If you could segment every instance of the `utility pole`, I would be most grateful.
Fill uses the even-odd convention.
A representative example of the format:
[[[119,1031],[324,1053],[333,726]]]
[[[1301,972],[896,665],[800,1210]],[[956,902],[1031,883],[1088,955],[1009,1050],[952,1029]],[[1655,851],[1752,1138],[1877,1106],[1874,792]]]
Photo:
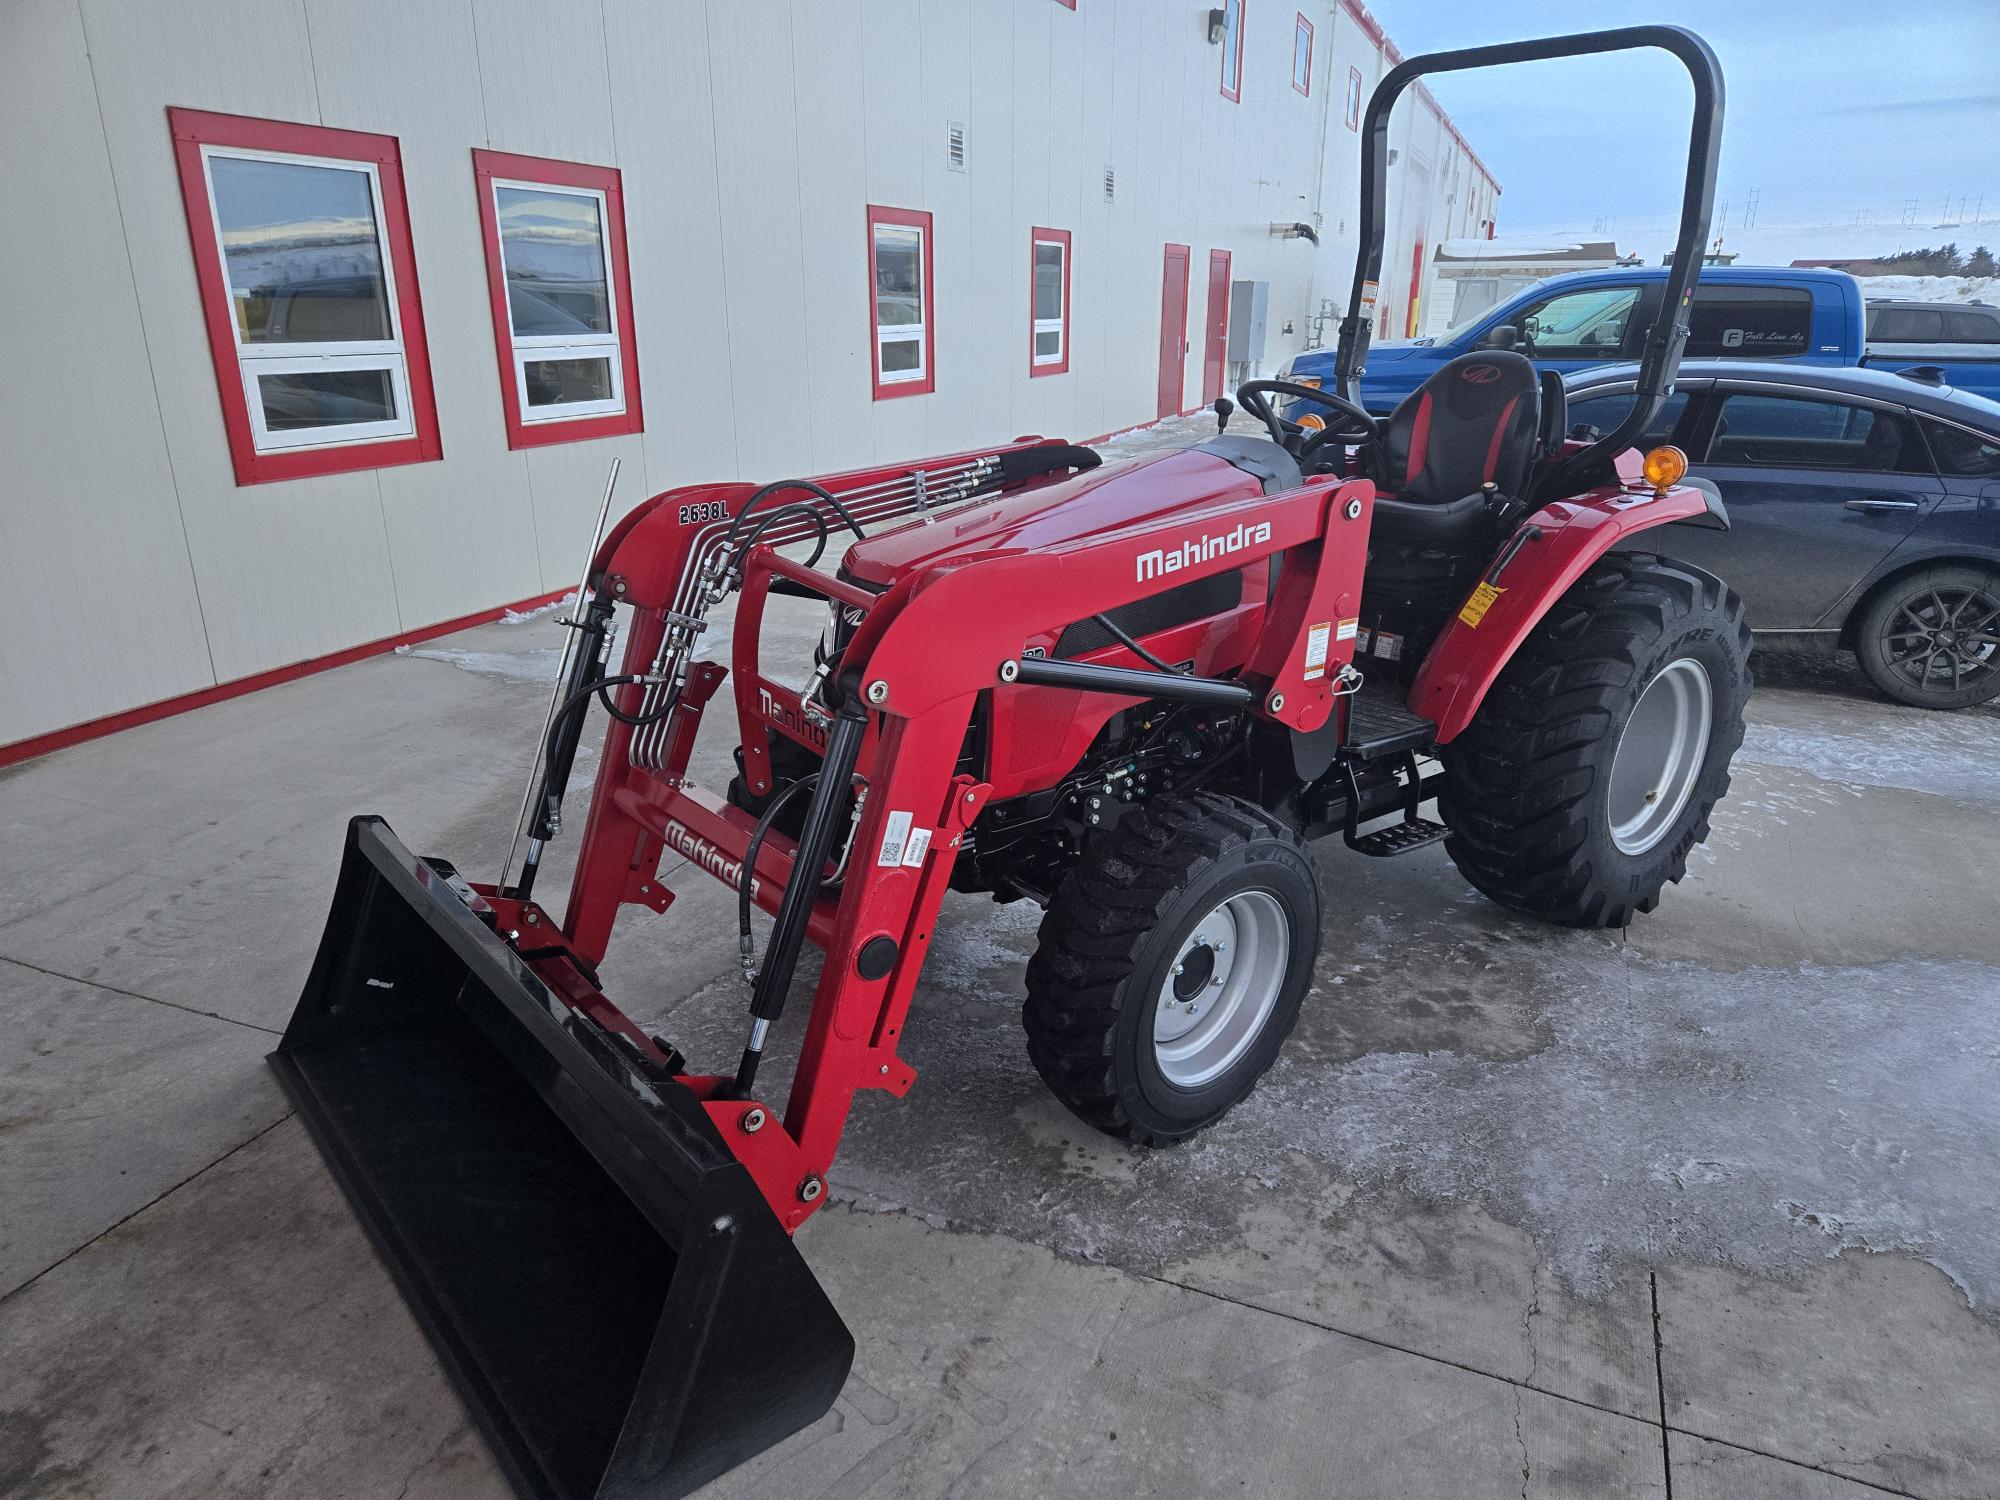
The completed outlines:
[[[1750,191],[1746,205],[1744,219],[1743,228],[1747,230],[1755,226],[1758,206],[1761,195],[1761,187],[1753,187]]]

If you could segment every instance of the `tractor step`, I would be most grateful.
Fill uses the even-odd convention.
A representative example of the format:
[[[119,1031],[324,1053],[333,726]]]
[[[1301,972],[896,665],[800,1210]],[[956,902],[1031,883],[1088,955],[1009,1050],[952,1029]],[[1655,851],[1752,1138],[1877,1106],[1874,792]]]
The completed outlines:
[[[1406,820],[1371,833],[1357,835],[1348,841],[1351,847],[1362,854],[1374,857],[1392,857],[1410,853],[1442,840],[1448,832],[1444,825],[1420,817]]]
[[[1410,711],[1392,689],[1365,687],[1350,698],[1345,754],[1361,761],[1377,761],[1413,751],[1426,751],[1435,743],[1436,723]]]

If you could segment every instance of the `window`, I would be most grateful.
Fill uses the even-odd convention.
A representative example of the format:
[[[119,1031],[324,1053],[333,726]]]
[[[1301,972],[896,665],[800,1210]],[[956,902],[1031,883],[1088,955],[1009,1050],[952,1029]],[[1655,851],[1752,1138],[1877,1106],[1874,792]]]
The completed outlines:
[[[1031,230],[1031,377],[1065,373],[1069,367],[1069,299],[1071,232],[1036,227]]]
[[[1345,124],[1349,130],[1358,130],[1362,106],[1363,83],[1362,76],[1358,68],[1350,67],[1345,107]]]
[[[1233,102],[1240,102],[1242,66],[1245,0],[1223,0],[1223,25],[1221,75],[1221,94]]]
[[[871,206],[867,210],[870,243],[871,307],[874,353],[872,372],[875,400],[934,391],[931,217],[929,213]]]
[[[620,177],[614,169],[474,149],[473,158],[509,447],[514,449],[640,431],[643,427]]]
[[[230,451],[239,485],[434,459],[441,455],[396,139],[384,136],[170,108],[169,120]]]
[[[1295,90],[1310,97],[1311,64],[1314,32],[1313,24],[1302,12],[1295,17],[1295,43],[1292,84]]]
[[[2000,437],[1977,434],[1967,429],[1927,420],[1922,425],[1937,466],[1943,473],[1954,476],[2000,478]]]
[[[2000,314],[1974,309],[1944,308],[1887,308],[1870,311],[1866,333],[1870,340],[1886,343],[2000,343]]]
[[[1599,394],[1587,393],[1571,398],[1568,404],[1569,436],[1595,440],[1613,432],[1630,412],[1636,398],[1634,391],[1625,390],[1615,393]],[[1680,390],[1667,397],[1653,419],[1631,445],[1644,450],[1670,441],[1688,404],[1688,392]]]
[[[1809,351],[1813,302],[1810,292],[1803,289],[1696,283],[1690,318],[1690,334],[1683,354],[1689,358],[1718,357],[1774,358],[1800,355]]]
[[[1731,393],[1723,402],[1707,457],[1708,464],[1884,472],[1931,473],[1929,458],[1909,419],[1883,409],[1830,400]]]
[[[1560,294],[1527,311],[1519,326],[1521,352],[1534,359],[1614,359],[1624,345],[1627,329],[1639,297],[1636,287],[1590,289]]]

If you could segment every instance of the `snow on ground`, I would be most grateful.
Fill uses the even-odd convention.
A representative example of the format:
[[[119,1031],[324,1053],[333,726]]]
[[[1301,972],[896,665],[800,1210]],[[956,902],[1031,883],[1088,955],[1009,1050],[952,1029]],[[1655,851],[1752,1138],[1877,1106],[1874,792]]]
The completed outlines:
[[[444,647],[398,648],[397,654],[416,659],[443,662],[474,674],[514,681],[545,683],[553,682],[560,667],[562,652],[561,645],[511,652],[483,651]]]
[[[1738,265],[1787,266],[1794,260],[1877,257],[1954,242],[1964,254],[1983,243],[2000,251],[2000,217],[1988,217],[1979,222],[1921,222],[1907,227],[1894,222],[1798,224],[1774,224],[1745,228],[1724,222],[1710,236],[1721,235],[1723,252],[1736,254]],[[1637,252],[1648,265],[1656,265],[1673,246],[1678,224],[1673,214],[1618,217],[1595,229],[1586,225],[1527,226],[1504,237],[1515,242],[1574,243],[1612,239],[1622,252]]]
[[[505,610],[497,623],[508,625],[520,625],[569,609],[576,603],[578,596],[574,590],[560,599],[526,611]]]
[[[1872,298],[1963,303],[1977,301],[2000,304],[2000,277],[1938,276],[1893,275],[1858,278],[1865,296]]]

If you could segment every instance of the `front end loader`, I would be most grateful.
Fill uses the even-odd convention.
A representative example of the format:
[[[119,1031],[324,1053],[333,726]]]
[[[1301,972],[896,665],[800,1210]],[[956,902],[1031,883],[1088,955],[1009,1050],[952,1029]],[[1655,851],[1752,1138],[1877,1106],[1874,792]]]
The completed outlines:
[[[1721,82],[1709,49],[1686,31],[1649,27],[1411,59],[1388,74],[1367,112],[1362,255],[1342,344],[1343,394],[1253,380],[1237,396],[1264,429],[1115,468],[1090,449],[1044,438],[811,479],[690,486],[648,499],[595,541],[515,838],[500,878],[482,882],[407,849],[379,818],[354,819],[322,946],[273,1065],[514,1485],[533,1497],[681,1496],[821,1416],[842,1389],[855,1344],[790,1239],[817,1209],[855,1096],[917,1083],[900,1045],[948,888],[1046,908],[1022,1006],[1029,1059],[1068,1108],[1106,1132],[1146,1145],[1178,1142],[1222,1117],[1272,1064],[1311,987],[1321,904],[1314,840],[1385,858],[1440,842],[1472,884],[1514,908],[1573,925],[1622,925],[1679,877],[1727,783],[1748,687],[1741,605],[1719,580],[1644,552],[1641,533],[1667,523],[1726,525],[1714,493],[1682,482],[1676,454],[1627,449],[1672,385],[1712,192]],[[1457,360],[1386,421],[1354,403],[1381,236],[1388,108],[1424,72],[1630,47],[1664,47],[1695,79],[1694,141],[1674,281],[1627,421],[1603,439],[1569,438],[1559,395],[1504,349]],[[624,910],[670,911],[676,882],[713,879],[735,897],[748,1003],[741,1054],[700,1067],[608,998],[598,972]],[[567,900],[543,905],[537,882],[593,704],[610,717]],[[758,647],[772,596],[811,600],[826,620],[814,658],[768,673]],[[715,717],[732,728],[738,775],[714,790],[689,775],[697,734]],[[808,942],[826,957],[800,1026],[786,1025],[795,972]],[[772,1045],[795,1060],[783,1110],[758,1087]],[[734,604],[727,661],[700,654],[712,611]],[[1318,405],[1304,421],[1277,414],[1273,397]]]

